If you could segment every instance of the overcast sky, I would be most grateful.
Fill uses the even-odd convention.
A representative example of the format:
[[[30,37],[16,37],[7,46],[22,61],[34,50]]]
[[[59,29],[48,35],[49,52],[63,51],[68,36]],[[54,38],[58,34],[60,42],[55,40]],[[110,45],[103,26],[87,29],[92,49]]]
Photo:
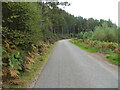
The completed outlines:
[[[64,1],[62,2],[67,1],[70,3],[71,3],[71,5],[66,7],[65,6],[65,10],[73,15],[77,16],[81,16],[85,18],[91,18],[91,17],[95,19],[103,19],[108,20],[109,18],[113,21],[111,22],[118,24],[118,3],[120,0],[57,0],[60,1]]]

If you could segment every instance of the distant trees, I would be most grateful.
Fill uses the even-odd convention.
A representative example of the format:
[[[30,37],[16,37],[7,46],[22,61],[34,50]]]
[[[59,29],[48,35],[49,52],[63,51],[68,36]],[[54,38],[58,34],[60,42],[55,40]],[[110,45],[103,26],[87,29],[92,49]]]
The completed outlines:
[[[118,42],[118,35],[120,31],[119,30],[116,26],[116,25],[113,24],[111,27],[109,24],[109,22],[104,22],[101,27],[101,24],[100,26],[96,26],[93,32],[92,30],[88,31],[79,33],[77,37],[79,39],[89,39],[102,41],[113,42]]]
[[[91,18],[87,19],[80,16],[78,17],[76,17],[59,8],[58,9],[58,5],[67,5],[69,6],[70,4],[66,2],[62,3],[56,2],[40,2],[36,3],[28,2],[11,2],[7,3],[3,3],[3,25],[3,39],[5,38],[9,40],[14,44],[21,45],[25,45],[34,43],[34,44],[38,43],[43,40],[44,41],[48,41],[53,38],[63,37],[70,36],[74,37],[75,35],[81,32],[86,32],[93,31],[98,28],[103,27],[103,23],[107,22],[108,27],[112,27],[114,26],[116,27],[115,23],[114,25],[109,19],[108,21],[104,20],[98,20]],[[19,37],[19,39],[17,38],[14,37]],[[95,32],[97,33],[97,29]],[[12,33],[16,33],[16,35],[14,34]],[[98,30],[99,32],[101,31],[99,30]],[[10,31],[5,31],[8,30]],[[10,37],[13,36],[12,38]],[[4,29],[5,28],[7,29]],[[9,35],[10,34],[12,35]]]

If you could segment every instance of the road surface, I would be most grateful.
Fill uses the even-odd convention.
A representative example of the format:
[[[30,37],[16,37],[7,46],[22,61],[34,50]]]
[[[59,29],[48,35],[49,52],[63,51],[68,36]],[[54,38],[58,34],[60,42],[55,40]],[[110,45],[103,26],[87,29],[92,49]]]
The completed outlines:
[[[104,60],[100,60],[100,58],[95,57],[91,55],[87,52],[74,45],[67,40],[63,40],[59,41],[50,57],[48,61],[40,75],[34,87],[35,88],[118,88],[118,73],[117,66],[115,66],[111,64]]]

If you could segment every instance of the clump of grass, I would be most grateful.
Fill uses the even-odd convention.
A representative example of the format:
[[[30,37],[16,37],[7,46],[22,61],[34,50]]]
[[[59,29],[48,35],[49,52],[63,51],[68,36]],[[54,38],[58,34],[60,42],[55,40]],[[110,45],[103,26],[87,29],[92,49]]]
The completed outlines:
[[[120,66],[120,62],[119,59],[120,61],[120,56],[118,54],[112,53],[105,56],[105,57],[112,63],[116,65]]]

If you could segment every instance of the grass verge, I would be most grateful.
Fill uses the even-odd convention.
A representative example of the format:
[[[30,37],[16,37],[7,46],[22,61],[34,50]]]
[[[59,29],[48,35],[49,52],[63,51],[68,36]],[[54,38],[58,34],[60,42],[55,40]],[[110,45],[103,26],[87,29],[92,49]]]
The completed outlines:
[[[34,80],[37,75],[39,74],[40,70],[40,68],[41,70],[44,64],[45,64],[48,59],[48,58],[53,50],[54,46],[55,48],[56,42],[53,46],[52,44],[50,48],[48,48],[48,51],[47,49],[46,54],[42,56],[43,60],[43,61],[38,60],[31,65],[30,64],[30,68],[29,72],[27,72],[21,73],[20,78],[23,82],[17,85],[5,83],[5,88],[26,88],[26,87],[30,82],[30,81]]]
[[[98,50],[96,50],[96,49],[85,45],[81,43],[74,42],[73,40],[68,41],[70,42],[84,50],[89,52],[94,53],[98,52]]]
[[[111,62],[113,64],[120,66],[120,62],[119,59],[120,61],[120,56],[119,55],[115,53],[111,53],[110,51],[101,49],[97,49],[93,47],[91,47],[81,43],[74,42],[74,40],[70,40],[69,42],[70,42],[84,50],[91,53],[104,52],[110,53],[104,57],[108,59],[107,60]]]

